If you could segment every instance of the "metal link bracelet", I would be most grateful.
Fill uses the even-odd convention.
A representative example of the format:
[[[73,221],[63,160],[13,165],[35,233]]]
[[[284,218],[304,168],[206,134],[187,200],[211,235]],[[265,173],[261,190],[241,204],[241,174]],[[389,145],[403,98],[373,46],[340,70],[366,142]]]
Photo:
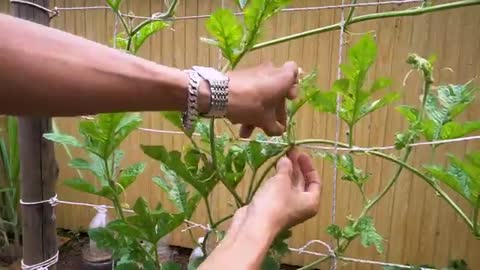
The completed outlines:
[[[197,115],[198,117],[198,94],[200,81],[201,79],[197,72],[192,70],[188,70],[186,71],[189,76],[188,92],[187,101],[187,108],[183,114],[182,119],[183,128],[187,134],[192,134],[194,131]]]

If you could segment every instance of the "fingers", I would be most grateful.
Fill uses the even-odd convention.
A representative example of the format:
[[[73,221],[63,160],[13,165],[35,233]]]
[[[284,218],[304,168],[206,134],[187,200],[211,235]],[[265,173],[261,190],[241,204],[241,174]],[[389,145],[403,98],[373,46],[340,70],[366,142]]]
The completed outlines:
[[[276,168],[277,168],[277,174],[278,174],[286,176],[291,177],[293,172],[293,168],[292,163],[290,159],[286,157],[283,157],[278,160]]]
[[[311,195],[315,201],[319,201],[320,197],[321,189],[321,180],[317,171],[314,166],[311,158],[303,153],[298,155],[298,163],[305,180],[305,191],[311,194]]]
[[[294,149],[290,150],[288,154],[287,154],[293,165],[293,172],[292,183],[295,188],[300,191],[305,191],[305,180],[303,174],[299,165],[298,160],[300,153],[297,149]]]
[[[250,125],[241,125],[240,132],[240,137],[243,138],[249,138],[253,132],[254,128],[254,126]]]
[[[265,119],[263,129],[268,136],[278,136],[282,135],[285,130],[285,125],[284,125],[277,120],[277,116],[275,111],[271,113],[267,114],[264,119]]]
[[[296,85],[298,82],[298,66],[295,62],[291,61],[289,61],[284,64],[282,68],[286,75],[289,81],[289,85],[293,85],[288,90],[287,94],[287,98],[291,99],[291,100],[296,98],[298,94],[297,88]]]
[[[282,100],[278,106],[276,110],[276,117],[278,122],[285,127],[286,127],[287,123],[287,114],[285,100]]]

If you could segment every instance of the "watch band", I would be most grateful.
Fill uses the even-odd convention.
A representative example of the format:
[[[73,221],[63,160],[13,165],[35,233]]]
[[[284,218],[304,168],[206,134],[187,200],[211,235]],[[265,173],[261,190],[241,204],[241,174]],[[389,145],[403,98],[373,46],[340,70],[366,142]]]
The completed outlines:
[[[192,134],[194,130],[195,126],[196,119],[198,115],[198,101],[197,103],[198,95],[198,91],[200,80],[200,78],[197,72],[190,70],[186,71],[189,76],[188,94],[187,101],[187,108],[182,116],[182,122],[184,130],[187,134]]]
[[[229,78],[222,73],[212,68],[206,67],[194,66],[193,70],[197,72],[201,78],[207,81],[209,85],[210,91],[210,107],[208,113],[203,115],[209,117],[222,118],[227,114],[228,106],[229,82]]]

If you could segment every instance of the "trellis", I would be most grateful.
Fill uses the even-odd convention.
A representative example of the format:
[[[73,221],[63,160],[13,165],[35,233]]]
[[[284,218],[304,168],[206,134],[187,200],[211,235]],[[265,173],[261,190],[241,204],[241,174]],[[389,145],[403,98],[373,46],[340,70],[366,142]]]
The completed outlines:
[[[341,73],[340,66],[343,60],[343,47],[345,43],[344,36],[346,24],[351,17],[346,18],[345,9],[387,5],[400,5],[414,3],[426,3],[428,0],[380,0],[376,2],[364,2],[358,3],[354,0],[351,4],[347,4],[342,0],[341,5],[328,5],[311,7],[289,8],[281,10],[281,12],[296,12],[317,10],[334,9],[340,10],[341,14],[340,22],[332,28],[326,30],[339,29],[340,33],[338,43],[338,58],[337,79],[341,78]],[[347,257],[337,255],[329,244],[320,240],[311,240],[301,247],[297,248],[290,247],[289,249],[300,254],[309,254],[325,259],[333,259],[333,263],[330,269],[337,269],[337,261],[341,261],[384,266],[394,266],[400,268],[409,269],[413,268],[412,266],[401,264]],[[10,0],[10,3],[28,5],[39,9],[48,14],[51,20],[65,12],[92,10],[111,9],[107,6],[62,7],[48,8],[38,4],[25,0]],[[60,204],[75,205],[80,206],[91,207],[99,211],[115,208],[111,206],[61,200],[56,194],[51,198],[44,200],[30,202],[20,201],[22,205],[27,206],[43,204],[49,204],[52,208]],[[394,145],[367,147],[353,146],[349,148],[338,147],[336,144],[333,146],[307,145],[300,145],[303,147],[316,150],[329,151],[336,153],[340,151],[386,151],[395,149]],[[480,136],[469,136],[460,138],[445,140],[438,140],[426,142],[413,143],[407,146],[416,147],[480,140]],[[22,261],[22,269],[33,270],[45,270],[57,263],[59,254],[58,250],[53,256],[42,262],[32,265],[27,265]],[[333,178],[332,211],[331,220],[335,224],[336,214],[336,202],[337,168],[335,159]],[[154,15],[148,17],[120,13],[115,15],[114,41],[117,35],[117,26],[119,16],[131,19],[157,20]],[[340,138],[340,127],[341,121],[339,113],[341,101],[341,96],[337,94],[337,108],[335,134],[335,141],[338,142]],[[179,131],[145,128],[143,126],[140,131],[159,134],[184,135],[184,133]],[[195,228],[199,228],[207,232],[212,230],[210,226],[197,223],[188,220],[184,220],[189,226],[181,231],[184,232]],[[172,21],[202,19],[207,18],[211,15],[201,14],[200,15],[175,17],[171,18]],[[325,253],[315,252],[307,249],[315,244],[319,244],[325,248]],[[268,42],[256,45],[254,49],[265,47]],[[279,144],[277,142],[256,140],[259,142]],[[221,65],[221,54],[219,51],[219,57],[218,64]],[[480,4],[480,1],[470,0],[474,4]],[[94,119],[90,116],[83,116],[84,119]],[[126,209],[122,209],[126,212],[133,212],[132,210]],[[234,14],[241,17],[241,11]],[[310,265],[300,268],[301,269],[307,269]],[[420,268],[427,270],[434,270],[431,268]],[[245,141],[251,141],[248,139],[238,139]],[[317,30],[317,34],[324,31]]]

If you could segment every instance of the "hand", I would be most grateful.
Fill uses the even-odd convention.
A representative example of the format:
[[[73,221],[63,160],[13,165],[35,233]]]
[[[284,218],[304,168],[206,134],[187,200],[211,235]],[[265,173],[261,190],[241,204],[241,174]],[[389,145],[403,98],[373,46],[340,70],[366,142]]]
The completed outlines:
[[[265,182],[255,195],[248,207],[245,219],[249,219],[259,221],[271,229],[279,231],[287,227],[291,227],[303,222],[317,214],[320,202],[321,182],[318,174],[313,165],[311,158],[305,154],[300,153],[296,150],[291,150],[287,157],[282,157],[277,164],[277,174]]]
[[[228,109],[227,118],[234,124],[241,123],[240,137],[249,137],[253,131],[254,127],[260,127],[268,136],[276,136],[280,135],[285,131],[287,118],[286,111],[286,99],[294,99],[297,95],[296,85],[298,72],[298,68],[296,62],[287,62],[280,68],[276,68],[270,63],[261,65],[253,68],[234,71],[227,73],[230,79],[229,105]]]

